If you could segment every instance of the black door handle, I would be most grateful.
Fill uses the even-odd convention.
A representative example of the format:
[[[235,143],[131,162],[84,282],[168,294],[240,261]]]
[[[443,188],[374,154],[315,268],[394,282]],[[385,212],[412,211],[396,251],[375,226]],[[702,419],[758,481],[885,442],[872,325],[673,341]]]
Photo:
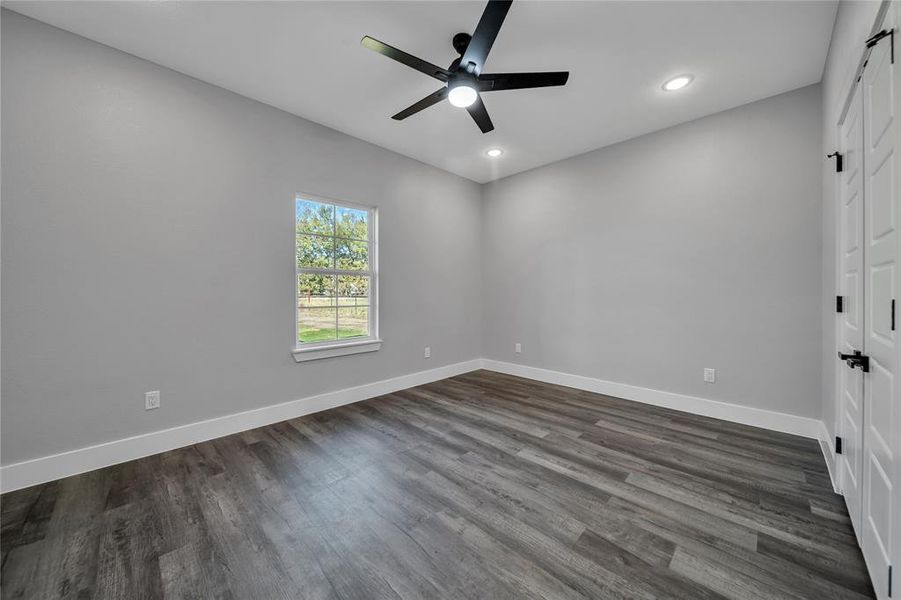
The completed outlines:
[[[869,372],[869,357],[862,354],[860,350],[855,350],[853,354],[845,354],[839,351],[838,354],[839,359],[845,361],[850,368],[860,367],[863,372]]]

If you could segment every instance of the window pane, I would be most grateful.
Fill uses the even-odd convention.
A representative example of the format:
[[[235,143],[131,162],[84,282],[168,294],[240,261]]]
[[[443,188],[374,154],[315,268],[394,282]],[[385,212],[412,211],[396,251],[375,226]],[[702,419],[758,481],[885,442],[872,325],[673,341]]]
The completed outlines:
[[[323,307],[335,305],[335,275],[309,274],[301,274],[297,276],[297,285],[298,307]]]
[[[304,343],[328,341],[336,339],[336,308],[300,308],[298,311],[298,341]]]
[[[368,270],[369,259],[368,244],[367,242],[344,239],[336,239],[335,244],[335,251],[336,265],[338,269],[353,270],[359,270],[364,271]]]
[[[348,276],[342,275],[338,277],[338,304],[342,306],[365,306],[369,304],[369,298],[370,278],[367,276]]]
[[[315,202],[298,198],[296,201],[296,232],[301,233],[313,233],[325,235],[334,235],[334,206]]]
[[[340,207],[336,207],[336,236],[341,237],[363,240],[368,240],[368,211]]]
[[[296,255],[298,268],[333,268],[334,260],[334,239],[322,237],[306,235],[296,235]]]
[[[338,339],[364,336],[369,336],[369,307],[354,307],[352,308],[338,308]]]

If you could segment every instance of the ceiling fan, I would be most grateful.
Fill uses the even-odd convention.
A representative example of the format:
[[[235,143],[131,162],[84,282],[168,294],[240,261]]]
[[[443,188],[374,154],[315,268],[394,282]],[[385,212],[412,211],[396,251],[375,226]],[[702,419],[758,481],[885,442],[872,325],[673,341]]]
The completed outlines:
[[[513,0],[490,0],[473,34],[459,33],[453,37],[452,44],[459,56],[445,69],[367,36],[360,41],[363,46],[447,84],[441,88],[391,117],[396,120],[403,120],[447,98],[452,105],[466,109],[484,134],[492,131],[494,127],[480,96],[482,92],[566,85],[569,72],[504,73],[490,74],[481,72]]]

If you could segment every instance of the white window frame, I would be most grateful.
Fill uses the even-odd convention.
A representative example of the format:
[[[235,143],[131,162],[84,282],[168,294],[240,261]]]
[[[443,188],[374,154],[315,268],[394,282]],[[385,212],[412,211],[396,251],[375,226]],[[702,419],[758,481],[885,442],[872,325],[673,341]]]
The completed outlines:
[[[367,217],[369,256],[369,270],[364,272],[331,268],[302,268],[297,266],[296,255],[297,234],[295,227],[294,241],[295,249],[293,253],[295,269],[294,284],[295,346],[292,353],[296,363],[319,359],[376,351],[380,349],[382,341],[378,334],[378,245],[377,209],[373,207],[301,192],[297,192],[294,199],[295,213],[297,200],[304,200],[367,212]],[[299,342],[299,329],[297,283],[297,276],[306,273],[317,273],[333,275],[364,275],[370,278],[369,295],[369,336],[305,343]],[[338,236],[319,236],[334,238]]]

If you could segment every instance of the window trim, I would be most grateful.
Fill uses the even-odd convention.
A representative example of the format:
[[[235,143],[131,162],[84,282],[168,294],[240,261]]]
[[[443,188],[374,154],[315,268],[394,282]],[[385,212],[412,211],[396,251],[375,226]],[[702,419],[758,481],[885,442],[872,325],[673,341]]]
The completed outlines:
[[[295,215],[297,200],[304,200],[367,212],[367,241],[369,252],[369,269],[366,273],[342,269],[302,268],[297,266],[296,253],[297,235],[295,226],[294,242],[295,250],[293,262],[295,270],[294,281],[295,346],[291,353],[297,363],[313,360],[376,351],[380,349],[382,342],[379,336],[379,311],[378,292],[379,282],[378,259],[378,211],[376,207],[326,197],[297,191],[294,198]],[[370,278],[369,295],[369,336],[357,337],[306,343],[299,342],[299,329],[297,285],[297,278],[299,274],[317,272],[338,275],[365,275]],[[337,236],[328,236],[320,234],[308,234],[333,239],[350,239]]]

